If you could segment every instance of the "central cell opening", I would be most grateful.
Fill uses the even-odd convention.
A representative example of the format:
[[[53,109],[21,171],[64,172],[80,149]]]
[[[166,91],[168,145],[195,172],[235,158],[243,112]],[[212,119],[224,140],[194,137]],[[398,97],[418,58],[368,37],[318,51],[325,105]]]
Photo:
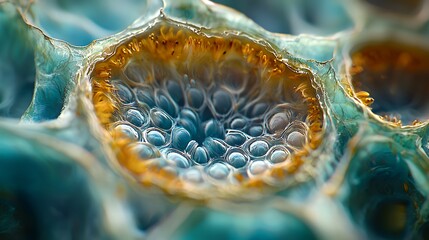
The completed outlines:
[[[352,85],[356,91],[367,91],[375,100],[371,106],[373,112],[387,119],[399,119],[405,124],[411,124],[414,120],[424,121],[428,119],[429,115],[429,104],[427,90],[429,88],[427,79],[429,75],[429,51],[419,47],[399,42],[389,41],[382,41],[368,43],[357,48],[352,54],[353,67],[351,71],[352,75]]]
[[[94,92],[94,103],[99,118],[109,131],[121,133],[130,140],[130,144],[120,150],[118,156],[120,164],[137,176],[153,183],[159,175],[153,175],[153,169],[160,169],[187,183],[207,184],[234,183],[257,178],[276,166],[298,166],[299,161],[294,162],[294,154],[303,150],[308,143],[314,148],[317,144],[310,134],[321,130],[321,116],[310,74],[302,70],[293,69],[282,62],[265,46],[259,45],[247,38],[234,36],[212,36],[173,27],[161,27],[118,46],[114,55],[95,67],[93,80]],[[115,107],[109,107],[110,101]]]

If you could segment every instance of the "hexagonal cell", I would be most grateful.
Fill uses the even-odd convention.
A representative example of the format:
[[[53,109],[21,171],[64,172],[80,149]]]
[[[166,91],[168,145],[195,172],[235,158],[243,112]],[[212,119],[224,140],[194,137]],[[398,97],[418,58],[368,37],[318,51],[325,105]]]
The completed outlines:
[[[344,195],[344,203],[350,211],[352,219],[366,232],[368,238],[399,239],[408,238],[415,235],[414,229],[421,224],[417,221],[421,216],[423,209],[424,195],[419,189],[412,169],[408,166],[413,164],[406,161],[402,156],[391,150],[386,145],[374,142],[367,143],[361,148],[355,149],[359,153],[352,157],[348,171],[345,176],[345,180],[343,190],[348,193]]]
[[[188,168],[198,169],[203,165],[208,186],[224,185],[236,181],[251,181],[271,174],[269,161],[260,161],[272,156],[267,156],[270,147],[287,145],[294,146],[288,149],[289,161],[277,160],[277,167],[286,169],[295,162],[300,165],[298,156],[304,156],[319,145],[323,117],[316,93],[311,83],[311,73],[286,64],[272,54],[268,46],[260,45],[248,38],[237,36],[232,33],[224,34],[213,32],[195,33],[193,27],[162,21],[140,34],[127,39],[115,46],[115,53],[96,63],[92,73],[93,101],[97,116],[106,129],[110,131],[116,142],[123,138],[114,131],[115,122],[124,120],[124,109],[150,109],[149,124],[140,127],[144,137],[142,141],[150,143],[165,153],[173,151],[180,155],[187,164],[158,164],[159,171],[175,172],[162,181],[173,181],[176,175],[184,175]],[[140,159],[121,153],[117,159],[124,167],[137,176],[146,174],[144,168],[133,163]],[[238,146],[244,147],[241,155],[229,160],[230,150]],[[163,154],[168,163],[177,162],[178,158],[170,159],[168,154]],[[126,146],[121,146],[116,152],[126,151]],[[261,171],[261,163],[266,163],[266,171]],[[252,168],[249,175],[241,168]],[[300,129],[296,123],[301,123],[304,130]],[[265,117],[265,112],[273,112],[269,116]],[[148,177],[148,182],[157,182]],[[131,142],[138,140],[127,137]],[[156,160],[148,162],[156,165]]]
[[[427,90],[429,88],[427,77],[429,74],[429,49],[427,49],[412,45],[391,40],[385,41],[377,41],[364,43],[354,49],[351,54],[352,66],[350,70],[351,76],[351,82],[356,92],[364,91],[369,93],[374,98],[374,102],[371,106],[373,112],[381,116],[382,118],[396,122],[400,121],[407,125],[411,124],[415,121],[426,121],[429,117],[429,110]],[[361,94],[365,102],[366,97]]]

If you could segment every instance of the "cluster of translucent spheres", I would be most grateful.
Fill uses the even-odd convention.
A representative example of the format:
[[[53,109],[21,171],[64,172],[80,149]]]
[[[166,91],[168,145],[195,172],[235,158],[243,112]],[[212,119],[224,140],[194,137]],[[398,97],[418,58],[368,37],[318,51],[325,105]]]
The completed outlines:
[[[122,0],[70,1],[66,0],[14,1],[0,1],[0,239],[348,239],[429,239],[429,99],[427,94],[429,70],[429,0],[338,0],[253,0],[216,0],[237,10],[205,0]]]
[[[170,162],[163,167],[174,168],[183,178],[195,181],[202,181],[202,171],[217,180],[227,179],[231,172],[237,171],[250,177],[264,172],[270,165],[286,161],[290,152],[302,147],[305,142],[306,126],[304,122],[306,117],[305,110],[291,103],[279,102],[265,102],[264,97],[257,93],[250,94],[239,91],[233,91],[215,81],[208,87],[185,75],[182,79],[168,79],[158,80],[152,85],[145,84],[132,88],[122,81],[112,82],[123,105],[116,117],[115,129],[119,129],[136,142],[134,149],[144,159],[151,159],[162,153]]]

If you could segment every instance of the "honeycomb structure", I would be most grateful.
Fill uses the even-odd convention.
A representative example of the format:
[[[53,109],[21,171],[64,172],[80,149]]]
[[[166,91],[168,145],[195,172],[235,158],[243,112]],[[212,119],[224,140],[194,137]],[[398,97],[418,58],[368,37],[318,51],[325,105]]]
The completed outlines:
[[[0,1],[0,226],[0,239],[428,239],[429,147],[429,99],[425,91],[429,74],[429,1],[337,0],[238,1],[144,0],[74,2],[70,1],[42,0],[38,1]]]

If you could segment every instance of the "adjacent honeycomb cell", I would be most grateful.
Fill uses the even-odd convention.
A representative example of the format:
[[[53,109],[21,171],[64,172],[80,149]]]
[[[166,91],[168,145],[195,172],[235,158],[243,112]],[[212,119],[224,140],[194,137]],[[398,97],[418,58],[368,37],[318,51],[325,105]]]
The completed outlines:
[[[29,106],[33,96],[36,74],[36,69],[34,53],[35,51],[34,46],[31,42],[31,33],[25,30],[28,27],[23,24],[22,20],[17,18],[12,12],[5,12],[6,8],[0,7],[0,35],[2,36],[0,40],[0,101],[0,117],[20,118]]]
[[[368,92],[374,98],[374,102],[371,106],[373,112],[381,116],[386,120],[396,122],[401,121],[405,124],[411,124],[414,120],[425,121],[429,118],[429,101],[427,93],[428,85],[427,77],[429,74],[429,50],[399,42],[388,41],[368,43],[358,47],[353,51],[352,56],[353,65],[351,69],[352,79],[352,84],[356,92],[363,91]],[[366,95],[361,94],[364,103],[368,99]],[[373,102],[369,100],[369,105]]]
[[[373,143],[369,143],[362,147],[360,153],[355,156],[347,176],[347,187],[350,191],[350,195],[347,196],[346,203],[350,210],[355,221],[360,225],[368,230],[368,238],[401,239],[408,238],[413,234],[413,230],[420,213],[419,207],[423,199],[421,193],[416,187],[415,182],[415,178],[403,158],[399,155],[392,152],[384,145]]]

